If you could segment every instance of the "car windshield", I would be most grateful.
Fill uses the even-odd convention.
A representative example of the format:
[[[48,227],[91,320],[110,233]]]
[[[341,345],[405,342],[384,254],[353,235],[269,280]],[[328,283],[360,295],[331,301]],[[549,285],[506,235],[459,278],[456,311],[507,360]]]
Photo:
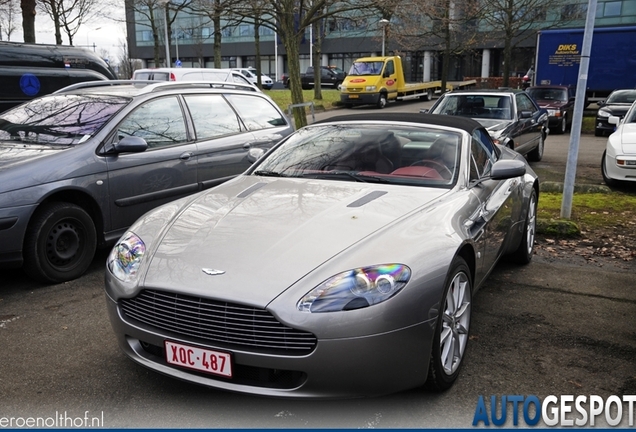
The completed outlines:
[[[504,95],[447,95],[442,98],[430,112],[431,114],[454,115],[475,118],[512,120],[511,101],[510,96]]]
[[[126,98],[117,96],[71,95],[52,95],[36,99],[0,114],[0,141],[15,141],[32,144],[51,145],[71,145],[83,143],[96,133],[110,118],[130,101]]]
[[[567,101],[567,91],[563,89],[536,88],[535,88],[533,89],[529,89],[528,92],[532,98],[536,100],[555,101]]]
[[[359,61],[353,63],[349,71],[348,75],[354,75],[352,76],[361,75],[377,75],[381,73],[384,63],[381,61],[371,61],[365,62]]]
[[[403,125],[374,125],[367,123],[319,125],[304,128],[298,131],[274,151],[264,160],[252,169],[251,174],[261,176],[286,177],[349,181],[387,183],[420,186],[445,187],[450,188],[456,181],[458,176],[461,144],[461,134],[430,127],[415,127]]]
[[[612,92],[606,101],[607,104],[629,104],[633,103],[636,99],[636,90],[632,91],[633,90],[624,90],[622,91],[618,91]]]

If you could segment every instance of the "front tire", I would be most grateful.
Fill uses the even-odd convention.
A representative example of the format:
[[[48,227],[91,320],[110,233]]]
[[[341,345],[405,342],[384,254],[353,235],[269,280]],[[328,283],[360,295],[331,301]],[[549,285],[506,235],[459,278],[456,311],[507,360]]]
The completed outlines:
[[[454,383],[458,377],[468,341],[471,316],[472,292],[471,274],[468,266],[462,257],[457,257],[453,262],[449,271],[441,303],[442,307],[437,319],[427,380],[425,387],[434,391],[443,391],[449,389]]]
[[[96,250],[97,240],[96,231],[93,221],[87,212],[75,204],[59,202],[44,204],[35,213],[26,233],[24,247],[24,269],[29,276],[41,282],[48,283],[57,283],[76,279],[84,273],[92,262]]]
[[[520,264],[528,264],[532,260],[536,230],[537,193],[533,188],[529,201],[526,218],[524,225],[523,237],[517,249],[512,253],[510,257],[513,262]]]
[[[537,162],[541,161],[544,151],[544,146],[545,136],[543,132],[540,135],[539,142],[536,148],[530,152],[528,154],[528,158],[530,161]]]
[[[387,105],[387,96],[384,94],[380,94],[380,97],[377,103],[377,108],[382,109]]]

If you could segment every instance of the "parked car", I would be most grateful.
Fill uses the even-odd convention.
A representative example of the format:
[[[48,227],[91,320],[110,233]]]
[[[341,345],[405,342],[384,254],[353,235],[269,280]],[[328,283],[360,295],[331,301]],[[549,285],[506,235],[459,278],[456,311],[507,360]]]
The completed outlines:
[[[108,257],[105,280],[108,313],[121,349],[135,362],[160,373],[194,383],[231,391],[282,397],[346,397],[384,394],[425,385],[436,390],[448,389],[458,377],[469,338],[473,297],[496,262],[505,255],[522,265],[532,260],[539,181],[523,157],[505,146],[496,146],[482,125],[468,118],[385,112],[337,117],[302,128],[272,149],[243,174],[215,188],[165,205],[143,216],[122,236]]]
[[[540,161],[543,155],[545,140],[549,132],[548,125],[548,114],[546,110],[539,107],[536,103],[524,90],[459,90],[443,94],[429,110],[421,110],[432,114],[451,115],[469,117],[473,118],[486,127],[495,142],[513,149],[522,154],[526,155],[530,161]]]
[[[86,49],[70,46],[5,42],[0,41],[0,76],[2,83],[0,90],[0,112],[4,111],[34,98],[48,94],[72,84],[80,82],[99,80],[117,80],[117,75],[105,61],[92,51]]]
[[[601,167],[602,175],[606,184],[610,186],[615,186],[623,182],[636,182],[636,102],[634,102],[623,119],[617,116],[609,116],[608,123],[617,127],[616,131],[610,135],[607,141],[606,148],[602,156]]]
[[[550,131],[562,134],[569,130],[572,122],[575,100],[575,88],[567,86],[547,85],[531,86],[526,90],[539,106],[547,110],[549,118],[549,123]]]
[[[254,86],[254,89],[259,90],[248,79],[239,72],[226,69],[202,68],[176,68],[160,68],[138,69],[133,72],[132,80],[169,81],[204,81],[227,82],[232,82]]]
[[[597,112],[595,128],[595,136],[602,136],[608,133],[612,133],[616,129],[616,125],[608,122],[610,116],[615,116],[621,119],[627,112],[631,105],[636,99],[636,89],[622,89],[613,91],[606,100],[602,100],[597,103],[600,108]]]
[[[111,245],[141,215],[154,207],[223,182],[246,170],[251,162],[250,152],[269,148],[293,131],[293,127],[271,99],[248,84],[197,82],[168,82],[147,84],[137,81],[100,81],[70,86],[51,95],[38,98],[0,114],[0,265],[23,266],[28,275],[43,282],[61,282],[80,277],[88,267],[98,246]]]
[[[257,70],[254,68],[236,68],[231,70],[241,73],[250,82],[254,85],[257,85],[258,79]],[[273,80],[269,76],[262,74],[261,77],[261,84],[263,89],[271,90],[273,86]]]
[[[321,86],[332,87],[330,88],[338,89],[340,85],[343,81],[347,74],[345,71],[335,66],[321,66]],[[314,68],[309,66],[304,73],[301,73],[301,87],[304,89],[312,89],[314,86]],[[283,83],[286,88],[289,88],[289,74],[283,74],[282,79]]]

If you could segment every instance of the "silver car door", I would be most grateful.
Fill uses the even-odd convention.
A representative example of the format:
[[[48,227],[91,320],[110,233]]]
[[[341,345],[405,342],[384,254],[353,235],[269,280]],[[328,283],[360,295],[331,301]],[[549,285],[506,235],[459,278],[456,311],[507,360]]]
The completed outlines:
[[[479,206],[470,218],[471,223],[470,230],[473,234],[479,252],[475,283],[478,284],[490,271],[503,251],[513,220],[514,201],[520,199],[519,192],[519,178],[503,180],[489,180],[490,170],[497,157],[494,147],[488,135],[485,131],[478,130],[474,135],[471,143],[470,160],[471,167],[470,172],[471,190],[479,200]]]

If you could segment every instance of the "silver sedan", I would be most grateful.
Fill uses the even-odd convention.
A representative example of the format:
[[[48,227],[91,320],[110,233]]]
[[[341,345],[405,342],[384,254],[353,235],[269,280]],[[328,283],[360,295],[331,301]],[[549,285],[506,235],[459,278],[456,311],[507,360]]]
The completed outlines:
[[[440,391],[449,388],[459,376],[469,337],[473,297],[499,259],[505,256],[526,265],[533,256],[536,208],[539,190],[538,179],[522,156],[507,147],[494,145],[486,129],[471,119],[448,116],[383,113],[338,117],[300,129],[264,155],[252,154],[258,160],[246,173],[222,185],[153,210],[138,220],[118,242],[107,259],[106,294],[110,320],[123,352],[134,361],[157,372],[219,389],[280,397],[346,397],[384,394],[421,386]]]

